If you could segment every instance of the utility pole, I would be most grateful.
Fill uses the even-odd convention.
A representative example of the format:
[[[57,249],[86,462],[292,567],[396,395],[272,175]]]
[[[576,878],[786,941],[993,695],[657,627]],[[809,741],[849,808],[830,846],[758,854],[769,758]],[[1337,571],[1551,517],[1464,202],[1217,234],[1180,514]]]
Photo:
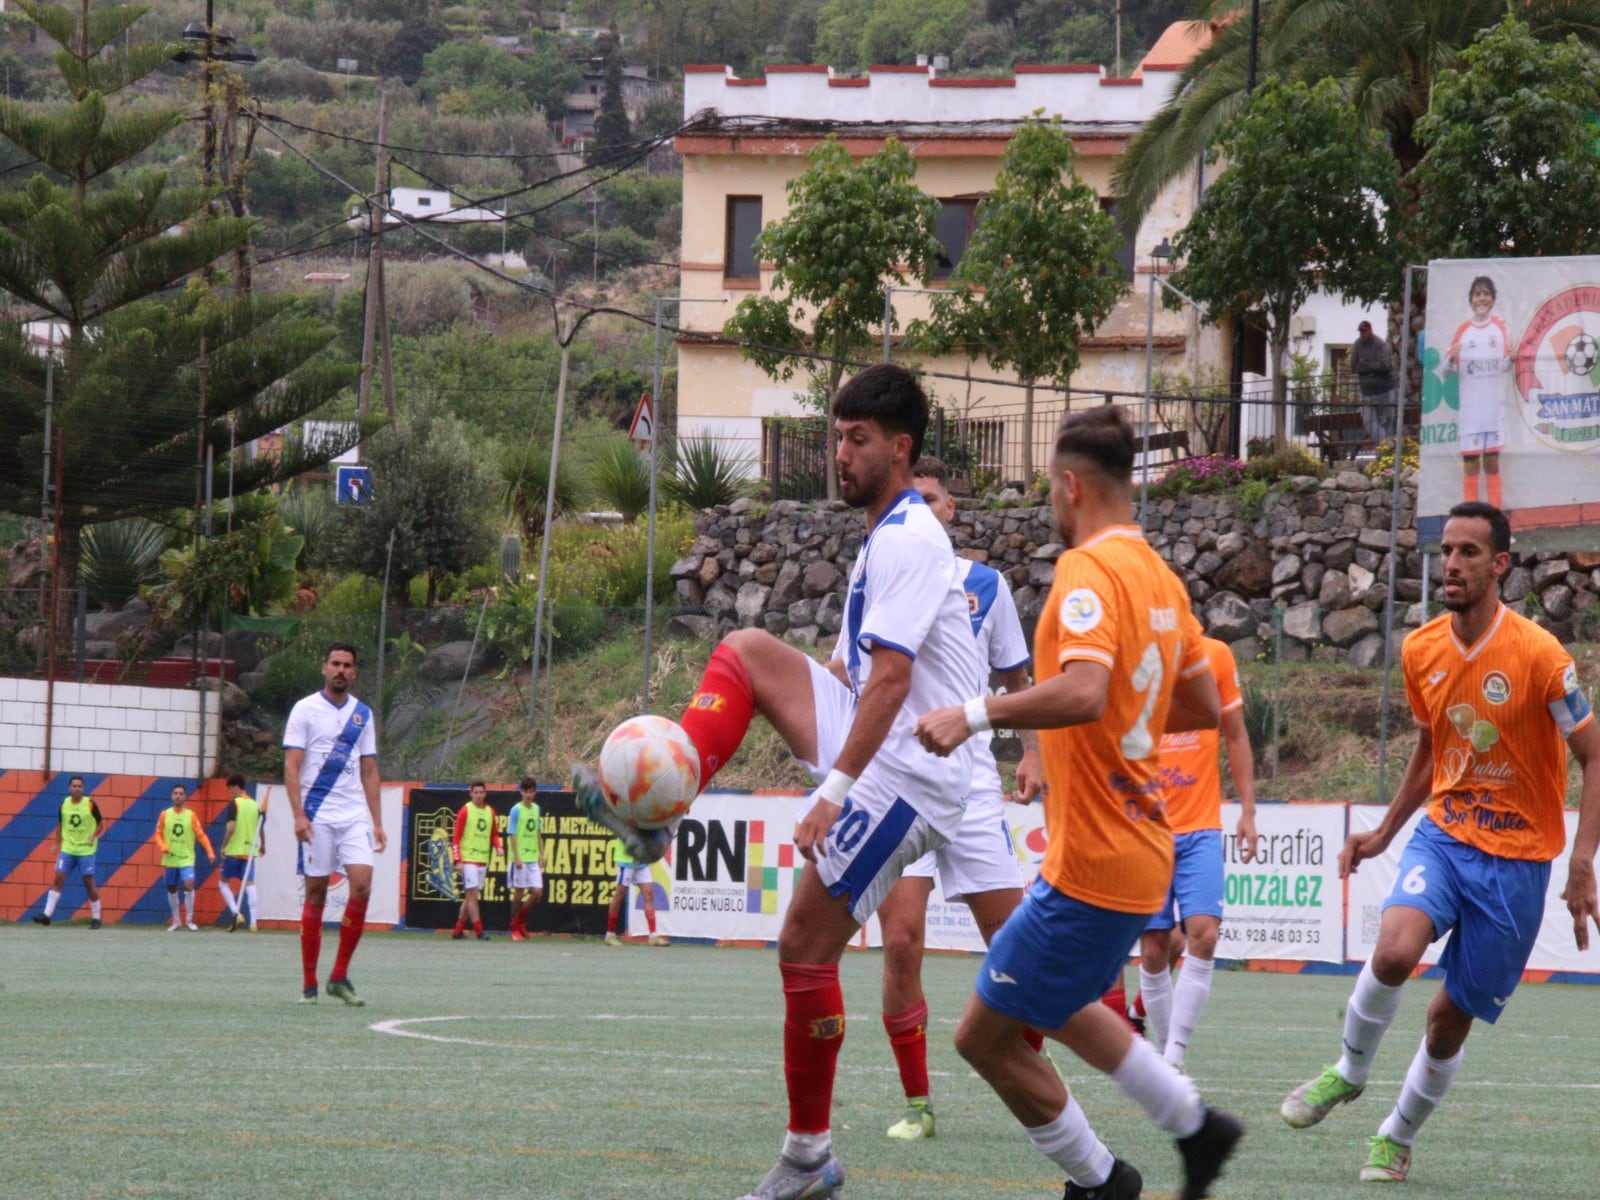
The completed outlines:
[[[591,283],[597,282],[598,274],[598,217],[599,195],[595,190],[591,195],[593,230],[593,249],[591,273]]]
[[[370,241],[361,362],[362,371],[358,392],[358,414],[364,418],[370,409],[370,394],[379,316],[383,316],[384,398],[390,420],[395,418],[392,373],[390,362],[383,262],[383,231],[388,199],[386,192],[388,157],[386,142],[388,92],[381,92],[379,102],[377,133],[377,157],[373,192],[375,199],[370,211]]]

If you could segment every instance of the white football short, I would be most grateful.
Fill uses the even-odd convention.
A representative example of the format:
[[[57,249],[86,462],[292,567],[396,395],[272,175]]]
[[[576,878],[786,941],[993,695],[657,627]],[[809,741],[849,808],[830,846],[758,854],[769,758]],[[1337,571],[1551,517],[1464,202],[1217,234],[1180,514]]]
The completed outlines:
[[[312,820],[310,841],[301,844],[302,875],[313,878],[324,878],[353,866],[373,866],[375,854],[370,819],[364,817],[336,824]]]
[[[620,889],[632,886],[648,887],[652,884],[651,870],[649,864],[624,863],[618,865],[617,885]]]
[[[909,864],[946,843],[925,814],[931,809],[956,823],[963,801],[930,795],[923,784],[873,760],[850,788],[843,810],[828,834],[825,853],[815,860],[819,876],[831,894],[847,896],[853,918],[864,925]],[[809,659],[815,715],[818,762],[803,764],[819,782],[826,776],[843,745],[855,715],[855,698],[823,665]],[[802,820],[809,805],[796,816]]]
[[[483,864],[462,862],[459,867],[462,880],[462,886],[464,890],[482,889],[487,873],[487,867]]]
[[[542,869],[539,863],[521,861],[511,863],[508,870],[508,886],[513,889],[538,889],[543,887]]]
[[[948,902],[978,894],[1009,889],[1022,890],[1024,881],[1006,817],[1003,799],[998,791],[986,789],[969,796],[961,827],[955,840],[920,858],[904,870],[904,877],[932,878],[937,867],[942,893]]]

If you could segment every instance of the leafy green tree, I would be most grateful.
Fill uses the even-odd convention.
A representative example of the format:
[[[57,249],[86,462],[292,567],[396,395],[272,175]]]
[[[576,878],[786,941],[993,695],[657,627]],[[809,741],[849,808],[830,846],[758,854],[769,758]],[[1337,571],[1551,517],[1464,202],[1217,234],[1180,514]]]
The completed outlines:
[[[303,313],[293,297],[261,298],[210,290],[193,277],[248,239],[251,221],[207,214],[216,190],[174,186],[165,171],[132,169],[131,164],[188,119],[185,109],[126,97],[172,57],[176,47],[134,42],[130,33],[145,7],[63,5],[17,0],[17,8],[59,48],[55,62],[70,101],[43,109],[0,100],[0,135],[44,166],[22,186],[0,194],[0,287],[63,330],[52,369],[11,324],[0,331],[0,511],[38,513],[45,459],[46,393],[52,395],[51,477],[62,481],[56,500],[62,582],[77,579],[83,527],[132,515],[159,517],[195,503],[208,447],[223,478],[230,444],[246,444],[318,409],[354,379],[356,369],[323,353],[334,331]],[[236,493],[292,477],[345,448],[349,439],[233,465]]]
[[[390,596],[403,604],[410,578],[425,576],[427,583],[426,604],[434,604],[440,579],[482,563],[496,548],[490,520],[492,486],[479,456],[455,422],[434,413],[429,405],[419,405],[369,441],[366,458],[372,472],[372,499],[365,504],[345,506],[338,532],[345,567],[383,579],[391,532],[394,536]]]
[[[787,185],[788,211],[783,219],[764,228],[756,242],[757,259],[777,264],[769,293],[744,299],[723,332],[745,343],[741,352],[774,379],[788,381],[802,365],[806,366],[813,394],[831,398],[843,378],[846,361],[868,353],[883,319],[884,285],[924,279],[942,249],[932,233],[938,203],[914,185],[915,162],[904,145],[892,137],[878,153],[857,164],[838,140],[830,138],[807,152],[808,167]],[[837,480],[829,465],[828,497],[837,498]],[[833,463],[834,433],[828,422],[828,463]]]
[[[536,107],[551,117],[565,112],[565,96],[581,83],[581,72],[542,44],[534,57],[518,56],[480,39],[448,42],[426,55],[417,87],[421,95],[455,111],[478,115],[501,111],[528,111]]]
[[[877,63],[909,63],[919,54],[950,53],[978,21],[981,4],[975,0],[825,0],[817,18],[816,49],[823,60],[848,69],[862,69]]]
[[[1593,199],[1600,194],[1600,155],[1595,154],[1593,120],[1600,111],[1600,78],[1589,54],[1575,38],[1554,42],[1536,40],[1526,22],[1510,12],[1462,55],[1462,69],[1442,72],[1435,85],[1432,110],[1417,123],[1416,136],[1426,150],[1414,174],[1418,196],[1415,230],[1427,257],[1484,257],[1510,252],[1519,256],[1592,254],[1600,243],[1600,222]]]
[[[916,338],[941,351],[959,347],[981,354],[995,367],[1014,369],[1025,390],[1023,464],[1026,479],[1034,475],[1033,415],[1036,383],[1047,378],[1065,390],[1080,361],[1080,339],[1109,315],[1125,286],[1114,223],[1101,209],[1095,190],[1074,176],[1072,139],[1057,122],[1035,121],[1022,125],[1009,142],[991,192],[979,209],[977,227],[951,279],[952,291],[933,300],[930,324],[914,331]]]
[[[1369,303],[1390,297],[1397,290],[1400,258],[1384,227],[1382,211],[1399,212],[1395,165],[1377,132],[1364,128],[1332,79],[1312,86],[1269,82],[1258,88],[1244,113],[1224,130],[1212,154],[1229,165],[1209,186],[1191,220],[1175,241],[1176,258],[1181,264],[1173,284],[1208,308],[1210,323],[1251,315],[1265,326],[1273,362],[1274,435],[1280,453],[1288,447],[1285,368],[1291,318],[1315,290],[1324,290]]]
[[[1460,55],[1483,30],[1496,24],[1509,7],[1505,0],[1261,0],[1257,78],[1280,77],[1289,81],[1336,80],[1366,126],[1383,134],[1404,175],[1423,157],[1414,126],[1427,110],[1439,72],[1458,65]],[[1118,218],[1127,234],[1134,233],[1163,186],[1191,167],[1225,125],[1244,109],[1248,76],[1250,25],[1237,0],[1202,0],[1188,15],[1212,23],[1212,40],[1181,72],[1171,100],[1132,140],[1117,166],[1113,186],[1124,202]],[[1575,36],[1589,49],[1600,49],[1600,0],[1560,0],[1550,3],[1512,0],[1509,6],[1528,22],[1531,35],[1544,42]]]

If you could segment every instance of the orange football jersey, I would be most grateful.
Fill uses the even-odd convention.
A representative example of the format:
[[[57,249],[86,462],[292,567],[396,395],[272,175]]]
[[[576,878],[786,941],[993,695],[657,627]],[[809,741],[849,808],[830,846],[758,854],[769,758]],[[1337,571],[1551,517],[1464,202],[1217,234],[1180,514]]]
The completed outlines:
[[[1035,634],[1035,677],[1039,683],[1058,675],[1069,662],[1087,660],[1105,665],[1111,672],[1105,706],[1099,721],[1040,731],[1041,757],[1048,788],[1044,805],[1050,836],[1040,874],[1066,895],[1099,907],[1134,913],[1159,911],[1165,900],[1172,874],[1173,844],[1162,798],[1158,749],[1176,680],[1209,670],[1198,626],[1182,583],[1149,546],[1136,526],[1114,526],[1061,555]]]
[[[1446,613],[1408,635],[1401,649],[1405,683],[1415,722],[1432,733],[1433,769],[1428,815],[1449,835],[1489,853],[1504,858],[1547,861],[1559,855],[1565,843],[1566,736],[1592,719],[1571,658],[1552,635],[1501,605],[1489,630],[1471,648],[1461,644]]]
[[[1160,762],[1168,821],[1175,835],[1221,828],[1220,729],[1207,729],[1163,734],[1160,745]],[[1229,647],[1219,640],[1207,637],[1202,642],[1220,693],[1223,714],[1242,708],[1243,702],[1236,663]]]

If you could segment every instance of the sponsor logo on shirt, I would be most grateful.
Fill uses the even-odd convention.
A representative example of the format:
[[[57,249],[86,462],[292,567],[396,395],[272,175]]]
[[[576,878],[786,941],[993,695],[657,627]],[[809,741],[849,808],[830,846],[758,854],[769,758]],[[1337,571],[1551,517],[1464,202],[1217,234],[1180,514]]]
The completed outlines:
[[[1503,705],[1511,698],[1511,687],[1509,679],[1503,672],[1496,670],[1486,674],[1482,683],[1482,691],[1488,702],[1494,705]]]
[[[1103,604],[1097,594],[1090,588],[1077,588],[1068,593],[1061,602],[1059,614],[1062,625],[1073,633],[1084,634],[1096,628],[1104,616]]]

